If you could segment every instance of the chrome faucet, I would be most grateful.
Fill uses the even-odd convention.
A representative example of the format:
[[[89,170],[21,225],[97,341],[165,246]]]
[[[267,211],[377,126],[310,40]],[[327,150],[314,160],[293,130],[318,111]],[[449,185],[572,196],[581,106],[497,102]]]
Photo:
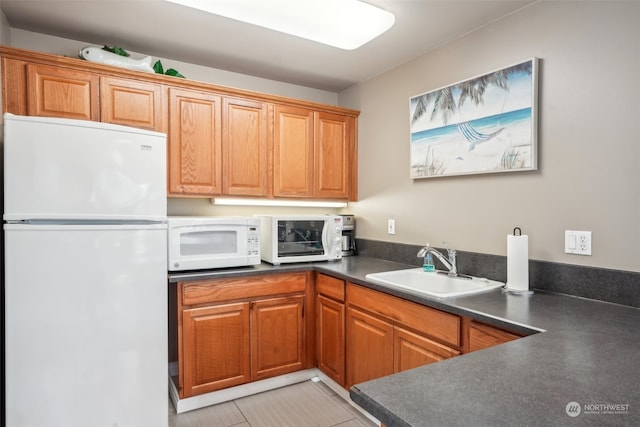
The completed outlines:
[[[417,258],[418,257],[424,258],[428,253],[431,253],[437,257],[448,270],[448,276],[453,277],[458,276],[457,270],[456,257],[456,250],[452,249],[448,249],[446,246],[446,242],[443,242],[448,253],[448,259],[440,252],[434,248],[430,247],[429,244],[421,248],[417,254]]]

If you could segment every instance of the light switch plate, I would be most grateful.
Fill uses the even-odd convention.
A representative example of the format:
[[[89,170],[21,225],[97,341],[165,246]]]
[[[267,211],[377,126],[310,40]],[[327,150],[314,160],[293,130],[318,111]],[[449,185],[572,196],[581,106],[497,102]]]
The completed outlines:
[[[565,230],[565,253],[571,254],[591,256],[592,254],[592,236],[591,231],[581,231]]]
[[[392,235],[395,234],[395,228],[396,228],[394,219],[388,219],[388,234]]]

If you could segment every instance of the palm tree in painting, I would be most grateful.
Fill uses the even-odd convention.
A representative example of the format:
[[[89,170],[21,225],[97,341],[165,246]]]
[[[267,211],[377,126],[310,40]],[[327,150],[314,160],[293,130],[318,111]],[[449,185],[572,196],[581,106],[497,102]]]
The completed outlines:
[[[528,61],[523,63],[488,74],[448,87],[421,95],[417,97],[416,105],[412,119],[412,124],[425,114],[431,105],[430,118],[432,121],[439,113],[446,126],[452,114],[456,113],[463,104],[468,100],[472,102],[477,106],[484,103],[483,96],[486,90],[490,85],[494,85],[508,91],[509,89],[508,81],[510,75],[519,72],[532,73],[532,61]],[[458,100],[454,99],[454,87],[459,88],[459,93]]]

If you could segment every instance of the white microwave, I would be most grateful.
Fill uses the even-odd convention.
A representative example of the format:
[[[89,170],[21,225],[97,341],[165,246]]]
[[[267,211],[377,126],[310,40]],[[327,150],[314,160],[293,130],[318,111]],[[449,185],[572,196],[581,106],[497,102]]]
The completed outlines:
[[[256,218],[248,217],[168,217],[168,261],[169,271],[224,268],[231,267],[254,265],[261,263],[260,248],[260,221]]]
[[[279,216],[268,215],[257,217],[260,218],[262,260],[277,265],[284,263],[319,261],[334,261],[342,258],[342,248],[341,243],[342,239],[343,219],[340,215],[297,216]]]

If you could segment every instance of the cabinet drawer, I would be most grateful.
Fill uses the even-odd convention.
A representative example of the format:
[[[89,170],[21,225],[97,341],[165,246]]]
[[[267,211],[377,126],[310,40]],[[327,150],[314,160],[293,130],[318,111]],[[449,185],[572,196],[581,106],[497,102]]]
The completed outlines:
[[[369,311],[379,314],[405,326],[455,347],[461,347],[461,317],[408,301],[383,293],[349,283],[347,287],[347,301],[349,305],[357,306]]]
[[[182,305],[186,306],[231,300],[246,299],[283,294],[306,292],[306,272],[295,273],[264,275],[249,277],[217,279],[200,281],[180,282],[182,293]]]
[[[344,280],[336,278],[322,274],[317,274],[317,292],[320,294],[341,302],[344,302],[345,298],[345,284]]]

